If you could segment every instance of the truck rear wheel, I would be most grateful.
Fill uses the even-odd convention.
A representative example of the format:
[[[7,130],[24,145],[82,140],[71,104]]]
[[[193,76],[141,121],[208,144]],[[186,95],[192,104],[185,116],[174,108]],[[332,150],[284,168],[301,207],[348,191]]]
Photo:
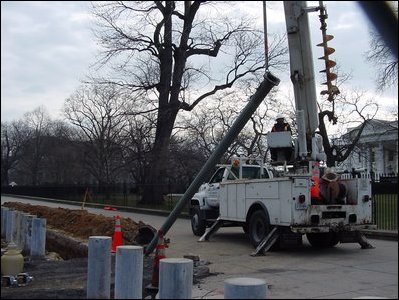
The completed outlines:
[[[193,234],[197,236],[201,236],[205,233],[206,227],[206,220],[201,217],[201,213],[199,207],[195,207],[192,209],[191,222],[191,226]]]
[[[269,233],[271,229],[269,221],[266,214],[263,210],[256,210],[251,216],[249,222],[249,229],[248,227],[249,233],[248,231],[251,244],[256,248],[261,242]]]
[[[332,232],[326,232],[324,233],[307,233],[306,235],[309,242],[312,246],[312,247],[319,248],[329,248],[333,247],[338,244],[339,240],[336,233]]]

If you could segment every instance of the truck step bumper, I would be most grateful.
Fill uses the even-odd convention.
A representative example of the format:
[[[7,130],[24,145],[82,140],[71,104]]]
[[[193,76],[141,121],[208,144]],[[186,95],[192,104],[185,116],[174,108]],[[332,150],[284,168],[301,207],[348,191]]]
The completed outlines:
[[[376,225],[368,224],[363,224],[359,225],[351,225],[323,226],[291,226],[291,231],[296,233],[300,233],[304,234],[309,233],[318,233],[334,231],[335,232],[346,232],[357,231],[365,229],[373,230],[377,228],[377,226]]]

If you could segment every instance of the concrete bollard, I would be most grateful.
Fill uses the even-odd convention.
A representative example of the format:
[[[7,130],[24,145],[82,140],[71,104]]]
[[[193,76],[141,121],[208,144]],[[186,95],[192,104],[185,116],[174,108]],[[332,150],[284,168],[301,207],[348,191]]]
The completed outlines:
[[[22,218],[23,212],[19,211],[17,211],[16,216],[16,220],[15,229],[16,227],[15,234],[15,239],[14,241],[18,248],[19,249],[21,249],[21,240],[22,222]]]
[[[13,210],[9,210],[7,213],[7,220],[6,237],[6,241],[9,242],[13,241],[13,237],[14,225],[15,213],[17,213]]]
[[[116,247],[115,277],[115,299],[142,299],[143,270],[143,247],[139,246],[120,246]]]
[[[15,210],[13,215],[13,225],[12,236],[12,240],[18,247],[17,240],[17,232],[18,228],[17,227],[19,215],[19,211]]]
[[[193,262],[191,259],[181,258],[165,258],[160,260],[159,273],[159,299],[192,299],[193,268]]]
[[[9,210],[9,208],[7,207],[3,207],[2,205],[1,210],[1,236],[5,238],[6,237],[7,219],[7,213]]]
[[[32,221],[32,226],[31,245],[31,249],[30,254],[32,259],[42,258],[45,256],[46,236],[46,219],[42,218],[34,218]]]
[[[110,292],[111,270],[111,250],[112,238],[105,236],[89,236],[88,253],[88,265],[87,288],[87,299],[110,299]]]
[[[225,280],[224,289],[224,299],[266,299],[267,287],[265,280],[254,278],[243,278],[233,278]]]
[[[25,240],[26,240],[25,235],[25,225],[26,221],[25,216],[30,214],[23,212],[22,211],[20,219],[20,223],[19,230],[20,228],[19,235],[19,245],[20,249],[22,249],[24,248]]]
[[[24,214],[23,217],[22,237],[23,241],[22,246],[22,253],[25,255],[30,255],[31,250],[31,246],[32,226],[32,220],[37,217],[34,215]]]

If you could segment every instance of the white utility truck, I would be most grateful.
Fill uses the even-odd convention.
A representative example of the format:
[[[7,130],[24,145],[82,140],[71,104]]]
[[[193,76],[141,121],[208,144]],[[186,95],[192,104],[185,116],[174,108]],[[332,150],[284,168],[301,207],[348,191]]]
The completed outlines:
[[[297,135],[294,139],[289,132],[269,132],[267,139],[269,148],[277,152],[277,159],[266,166],[259,159],[249,163],[246,158],[235,158],[230,165],[221,165],[209,182],[202,185],[199,190],[191,199],[190,206],[192,230],[195,235],[201,236],[200,241],[206,240],[222,226],[242,226],[256,249],[254,255],[267,251],[273,246],[302,242],[302,235],[306,234],[308,240],[313,247],[332,247],[339,243],[357,242],[364,248],[372,248],[359,230],[375,228],[372,222],[371,184],[370,176],[366,174],[353,178],[340,175],[330,168],[321,167],[326,159],[322,138],[316,131],[319,125],[311,45],[307,13],[319,10],[322,23],[326,17],[324,6],[308,8],[305,1],[284,1],[290,61],[291,77],[295,95]],[[328,58],[332,48],[327,47],[327,42],[333,38],[326,34],[324,25],[322,45],[325,54],[327,81],[327,90],[322,92],[331,102],[339,90],[330,82],[337,76],[328,70],[334,65]],[[287,148],[292,153],[290,158],[286,158]],[[279,168],[283,172],[276,172]]]
[[[193,233],[198,236],[202,236],[205,232],[206,228],[212,225],[220,215],[219,207],[220,203],[220,191],[221,185],[229,181],[240,182],[245,182],[248,180],[273,178],[273,173],[269,168],[263,167],[263,161],[259,159],[255,159],[240,157],[236,158],[233,158],[231,164],[219,165],[216,171],[208,182],[201,185],[198,192],[194,195],[191,201],[191,224]],[[243,224],[244,231],[247,232],[247,227]]]

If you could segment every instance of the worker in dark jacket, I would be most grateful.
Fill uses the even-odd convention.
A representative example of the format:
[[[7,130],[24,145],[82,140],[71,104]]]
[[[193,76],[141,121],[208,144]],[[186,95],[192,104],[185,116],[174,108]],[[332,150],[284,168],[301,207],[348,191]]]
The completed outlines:
[[[271,132],[279,132],[288,131],[292,134],[291,128],[289,124],[285,122],[284,116],[282,114],[278,114],[276,117],[276,122],[272,128]],[[285,149],[284,148],[285,158],[288,162],[289,161],[292,153],[292,149],[289,148]],[[277,149],[271,149],[271,159],[274,161],[278,160],[277,159]]]
[[[284,118],[280,113],[276,118],[276,122],[273,127],[271,131],[274,132],[288,131],[292,133],[291,129],[289,124],[285,122]]]

